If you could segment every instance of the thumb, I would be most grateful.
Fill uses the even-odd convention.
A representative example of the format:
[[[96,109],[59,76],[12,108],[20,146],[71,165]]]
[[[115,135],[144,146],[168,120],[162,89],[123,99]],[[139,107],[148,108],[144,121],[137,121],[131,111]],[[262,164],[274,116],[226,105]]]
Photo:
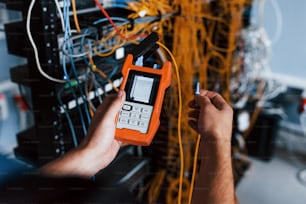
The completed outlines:
[[[208,105],[211,105],[211,101],[210,100],[207,96],[203,95],[196,95],[195,98],[195,100],[197,104],[200,108],[202,108]]]
[[[120,90],[115,97],[111,98],[114,99],[110,102],[108,107],[109,107],[107,112],[105,113],[105,117],[108,118],[108,117],[112,118],[116,117],[116,116],[123,105],[125,100],[125,92],[122,90]]]

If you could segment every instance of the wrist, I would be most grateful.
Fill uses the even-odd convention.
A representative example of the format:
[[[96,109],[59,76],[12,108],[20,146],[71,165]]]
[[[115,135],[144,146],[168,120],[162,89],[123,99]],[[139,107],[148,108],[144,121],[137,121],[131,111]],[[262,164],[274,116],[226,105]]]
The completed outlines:
[[[231,148],[231,140],[229,139],[222,139],[209,137],[206,137],[202,138],[201,142],[201,146],[209,147],[213,148],[222,149],[223,151],[230,150]]]
[[[80,146],[76,148],[77,155],[81,158],[80,163],[80,174],[82,174],[87,177],[91,177],[95,175],[95,174],[106,166],[104,163],[105,163],[103,160],[103,156],[99,156],[97,153],[100,151],[96,151],[94,148],[90,148],[89,146]]]
[[[212,154],[222,154],[222,156],[231,157],[231,149],[232,147],[231,142],[231,138],[229,137],[218,137],[207,135],[204,137],[202,137],[200,145],[200,150],[203,154],[207,154],[209,152],[210,156]]]
[[[232,133],[230,132],[223,133],[221,132],[215,131],[213,132],[208,132],[201,134],[202,140],[200,141],[206,141],[210,143],[221,144],[227,144],[231,145],[231,137]]]

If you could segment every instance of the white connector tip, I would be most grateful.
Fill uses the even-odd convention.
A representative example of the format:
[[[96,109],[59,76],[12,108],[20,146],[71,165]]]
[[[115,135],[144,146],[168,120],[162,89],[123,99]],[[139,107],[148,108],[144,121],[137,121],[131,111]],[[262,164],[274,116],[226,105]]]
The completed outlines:
[[[138,57],[135,63],[136,66],[143,66],[143,61],[144,57],[143,56],[139,56],[141,57]]]
[[[198,81],[196,85],[195,95],[199,95],[200,93],[200,83]]]

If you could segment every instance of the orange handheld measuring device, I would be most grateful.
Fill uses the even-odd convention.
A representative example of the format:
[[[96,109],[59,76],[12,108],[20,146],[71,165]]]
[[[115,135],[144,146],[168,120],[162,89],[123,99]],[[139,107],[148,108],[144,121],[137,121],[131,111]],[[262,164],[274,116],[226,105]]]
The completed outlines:
[[[166,88],[170,87],[171,79],[171,74],[172,70],[170,61],[166,61],[161,69],[155,69],[133,65],[133,55],[128,55],[125,61],[122,69],[123,79],[120,89],[126,91],[126,100],[118,115],[117,125],[116,129],[115,138],[126,143],[136,145],[149,146],[160,124],[160,113]]]

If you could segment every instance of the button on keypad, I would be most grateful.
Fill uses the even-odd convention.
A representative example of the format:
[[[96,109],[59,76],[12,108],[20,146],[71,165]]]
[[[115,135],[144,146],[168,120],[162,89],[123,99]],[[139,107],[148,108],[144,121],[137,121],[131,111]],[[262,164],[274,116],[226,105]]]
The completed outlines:
[[[135,130],[139,131],[143,133],[147,133],[151,116],[153,109],[153,107],[148,105],[140,104],[129,102],[125,102],[120,112],[119,117],[117,124],[117,128],[121,129],[124,128]]]
[[[123,117],[130,117],[130,112],[121,110],[120,115]]]
[[[132,110],[132,106],[130,105],[124,104],[122,108],[122,110],[124,110],[128,111]]]

